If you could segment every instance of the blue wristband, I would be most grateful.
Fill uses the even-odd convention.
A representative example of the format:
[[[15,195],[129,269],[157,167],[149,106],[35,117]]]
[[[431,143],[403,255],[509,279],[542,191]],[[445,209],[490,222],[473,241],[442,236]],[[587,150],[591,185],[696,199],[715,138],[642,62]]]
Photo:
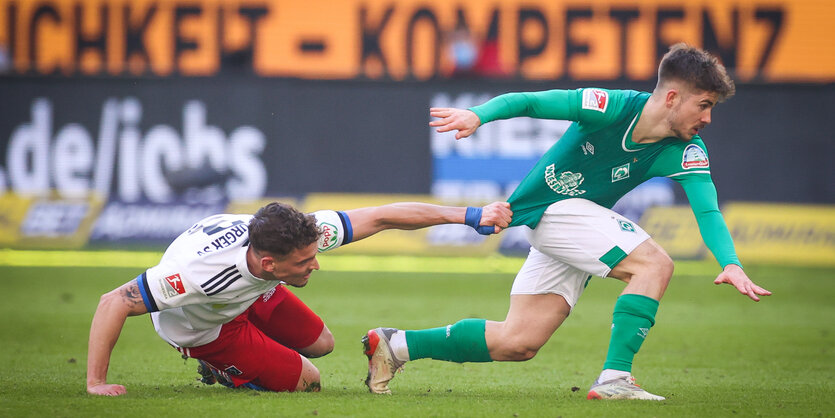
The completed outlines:
[[[484,235],[488,235],[493,234],[495,230],[494,226],[483,226],[479,225],[481,221],[482,215],[482,208],[478,207],[467,207],[465,218],[465,224],[473,228],[480,234]]]

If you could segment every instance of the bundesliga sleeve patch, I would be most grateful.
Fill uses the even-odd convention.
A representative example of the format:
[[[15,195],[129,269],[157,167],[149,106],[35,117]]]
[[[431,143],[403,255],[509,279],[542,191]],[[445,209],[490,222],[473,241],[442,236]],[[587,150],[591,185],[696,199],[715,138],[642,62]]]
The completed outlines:
[[[583,109],[594,110],[601,112],[605,112],[608,105],[608,92],[598,89],[583,89],[582,106]]]
[[[691,144],[684,149],[682,160],[682,168],[686,169],[695,168],[704,168],[709,167],[709,161],[707,155],[704,150],[697,145]]]
[[[179,274],[176,274],[165,277],[163,282],[161,282],[161,293],[166,299],[172,297],[184,294],[186,291],[182,280]]]

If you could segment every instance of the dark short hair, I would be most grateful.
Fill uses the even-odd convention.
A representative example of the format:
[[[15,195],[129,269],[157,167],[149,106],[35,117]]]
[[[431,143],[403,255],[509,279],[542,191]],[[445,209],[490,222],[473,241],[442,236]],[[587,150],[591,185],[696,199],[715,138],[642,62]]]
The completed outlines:
[[[319,239],[320,234],[314,215],[307,215],[298,211],[289,205],[276,202],[272,202],[257,211],[249,224],[249,236],[250,244],[255,250],[268,252],[277,256],[285,256],[294,250],[308,246]]]
[[[721,102],[735,95],[735,86],[733,81],[727,73],[726,68],[720,63],[716,57],[701,49],[683,43],[679,43],[671,46],[668,52],[663,57],[659,65],[658,74],[658,81],[659,85],[671,80],[679,80],[698,90],[717,93]]]

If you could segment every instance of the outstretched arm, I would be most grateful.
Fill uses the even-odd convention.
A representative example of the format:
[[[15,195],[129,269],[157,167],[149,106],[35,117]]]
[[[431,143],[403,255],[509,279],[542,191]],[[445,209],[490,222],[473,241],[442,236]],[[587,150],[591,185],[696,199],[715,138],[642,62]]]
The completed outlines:
[[[441,133],[455,130],[459,131],[455,134],[455,139],[461,139],[472,135],[481,124],[479,117],[472,110],[453,108],[430,108],[430,116],[438,119],[429,123],[430,126],[437,127],[437,132]]]
[[[725,222],[719,209],[715,186],[709,181],[682,181],[681,183],[689,200],[705,243],[723,268],[723,272],[718,275],[714,282],[716,285],[724,283],[731,284],[741,293],[756,301],[760,300],[759,296],[769,296],[771,292],[755,284],[743,270],[736,255],[732,239]]]
[[[436,129],[440,133],[456,130],[455,139],[465,138],[473,134],[480,125],[496,120],[524,116],[545,119],[580,120],[581,114],[579,113],[581,92],[574,90],[548,90],[537,92],[507,93],[493,98],[482,104],[469,109],[447,108],[430,108],[430,116],[437,119],[428,124]],[[597,119],[602,117],[602,112],[593,110],[588,112],[587,118]]]
[[[136,278],[118,288],[102,296],[92,321],[88,348],[87,393],[98,395],[116,396],[125,394],[126,390],[124,386],[116,384],[106,384],[106,378],[111,354],[127,317],[147,313],[147,309],[143,301]]]
[[[480,208],[472,208],[470,212],[471,218],[467,218],[468,208],[444,206],[422,203],[410,202],[406,203],[397,203],[375,207],[362,208],[345,211],[346,215],[350,218],[353,229],[353,242],[365,238],[387,229],[413,230],[435,225],[452,223],[465,224],[475,227],[485,227],[493,233],[497,233],[508,226],[511,220],[512,212],[507,202],[495,202]],[[481,209],[481,219],[473,219],[475,209]]]

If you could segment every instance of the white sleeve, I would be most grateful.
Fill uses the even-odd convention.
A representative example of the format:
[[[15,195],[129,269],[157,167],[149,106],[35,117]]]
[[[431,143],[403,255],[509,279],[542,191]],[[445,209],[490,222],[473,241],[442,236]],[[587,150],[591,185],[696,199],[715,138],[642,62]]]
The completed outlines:
[[[148,311],[152,312],[189,305],[208,302],[209,297],[205,295],[198,285],[191,283],[183,271],[173,265],[162,263],[149,269],[137,277],[141,295]]]
[[[351,242],[353,233],[350,220],[344,212],[340,212],[329,210],[322,210],[313,213],[321,234],[318,243],[318,252],[328,251]]]

